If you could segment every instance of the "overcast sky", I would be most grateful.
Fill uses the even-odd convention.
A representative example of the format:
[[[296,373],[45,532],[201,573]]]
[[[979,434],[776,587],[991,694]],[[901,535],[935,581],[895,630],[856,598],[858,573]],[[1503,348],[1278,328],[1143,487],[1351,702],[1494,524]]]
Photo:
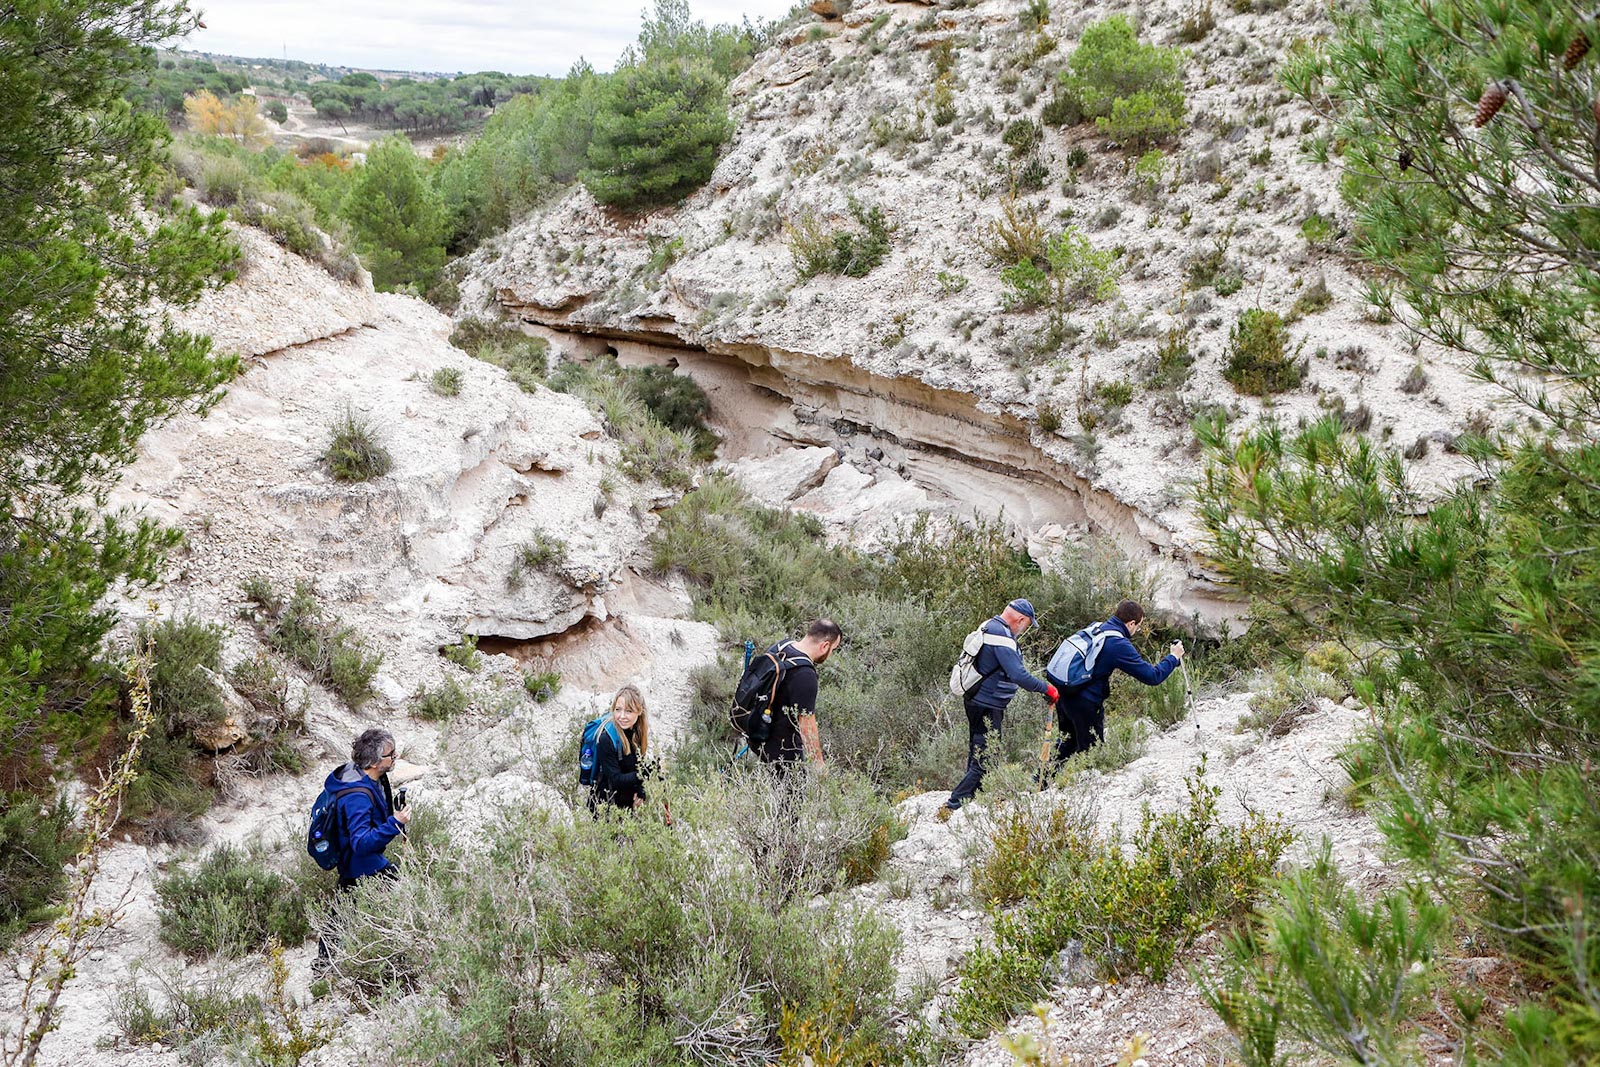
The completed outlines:
[[[611,70],[623,49],[635,39],[648,0],[580,0],[572,5],[491,0],[197,0],[191,6],[202,11],[207,28],[191,35],[179,48],[250,57],[272,56],[350,66],[442,72],[497,70],[515,74],[563,74],[581,56],[601,71]],[[783,16],[795,0],[690,0],[692,16],[709,24]]]

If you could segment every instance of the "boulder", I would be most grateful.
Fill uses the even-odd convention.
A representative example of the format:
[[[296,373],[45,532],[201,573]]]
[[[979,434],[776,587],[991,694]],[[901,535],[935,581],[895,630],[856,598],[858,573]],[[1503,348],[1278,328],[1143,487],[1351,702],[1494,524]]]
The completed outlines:
[[[835,450],[821,446],[790,449],[767,458],[742,460],[731,465],[728,472],[758,500],[773,506],[780,506],[794,500],[820,485],[839,464],[840,458]]]

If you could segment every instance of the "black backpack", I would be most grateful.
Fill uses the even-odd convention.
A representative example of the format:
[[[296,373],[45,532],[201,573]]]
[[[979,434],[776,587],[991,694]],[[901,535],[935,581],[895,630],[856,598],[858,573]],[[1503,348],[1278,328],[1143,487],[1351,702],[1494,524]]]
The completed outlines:
[[[792,642],[784,642],[765,652],[750,656],[736,688],[729,714],[730,722],[749,742],[752,747],[760,745],[766,741],[770,734],[776,695],[785,672],[795,664],[810,661],[801,653],[788,654],[785,648],[793,649]]]

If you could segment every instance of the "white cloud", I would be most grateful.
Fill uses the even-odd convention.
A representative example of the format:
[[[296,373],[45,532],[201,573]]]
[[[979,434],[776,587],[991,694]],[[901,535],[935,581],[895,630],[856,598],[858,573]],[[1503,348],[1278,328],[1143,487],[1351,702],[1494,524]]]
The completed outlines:
[[[277,57],[352,66],[442,72],[498,70],[516,74],[562,74],[581,56],[599,70],[611,70],[623,50],[635,40],[648,0],[593,0],[569,8],[562,4],[535,5],[499,0],[449,3],[444,0],[212,0],[201,5],[206,26],[181,43],[182,48],[249,57]],[[708,0],[690,5],[695,18],[711,23],[782,17],[794,0]]]

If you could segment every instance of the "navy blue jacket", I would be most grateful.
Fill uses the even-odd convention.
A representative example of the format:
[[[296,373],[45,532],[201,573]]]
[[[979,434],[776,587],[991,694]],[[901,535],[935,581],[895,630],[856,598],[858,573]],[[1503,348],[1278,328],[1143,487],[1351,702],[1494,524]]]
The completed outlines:
[[[383,852],[387,846],[402,830],[401,824],[394,819],[386,782],[376,782],[349,762],[329,773],[324,786],[330,791],[355,787],[358,791],[338,797],[339,810],[338,869],[341,878],[354,879],[375,873],[392,865]]]
[[[1081,707],[1096,708],[1103,704],[1108,695],[1110,677],[1114,671],[1121,670],[1149,686],[1160,685],[1179,667],[1179,659],[1169,654],[1153,665],[1145,661],[1131,641],[1125,624],[1114,616],[1106,622],[1114,631],[1105,641],[1091,673],[1091,681],[1081,689],[1071,693],[1062,692],[1061,703]],[[1053,684],[1061,685],[1058,679]]]
[[[1015,696],[1019,687],[1033,692],[1044,693],[1048,684],[1028,672],[1024,666],[1011,631],[997,615],[987,621],[982,628],[985,634],[1006,637],[1010,642],[1003,644],[985,643],[974,662],[977,671],[986,677],[967,700],[974,705],[985,708],[1003,710]]]

